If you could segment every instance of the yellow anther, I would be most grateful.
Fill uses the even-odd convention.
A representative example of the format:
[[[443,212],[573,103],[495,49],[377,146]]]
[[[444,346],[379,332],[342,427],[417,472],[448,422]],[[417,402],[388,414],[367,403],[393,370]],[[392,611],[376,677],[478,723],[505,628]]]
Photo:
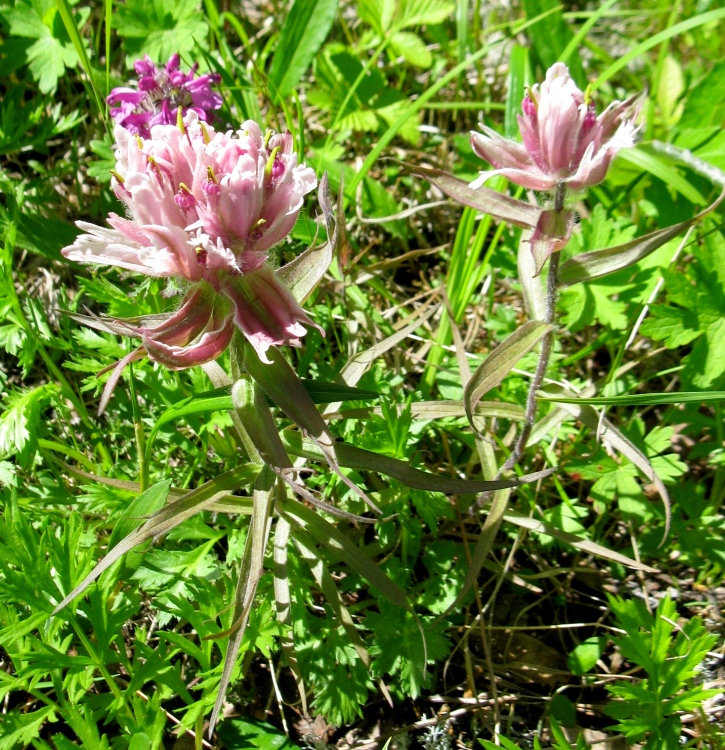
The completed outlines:
[[[276,146],[272,151],[265,166],[265,176],[270,177],[272,173],[273,166],[278,152],[280,151],[280,146]]]

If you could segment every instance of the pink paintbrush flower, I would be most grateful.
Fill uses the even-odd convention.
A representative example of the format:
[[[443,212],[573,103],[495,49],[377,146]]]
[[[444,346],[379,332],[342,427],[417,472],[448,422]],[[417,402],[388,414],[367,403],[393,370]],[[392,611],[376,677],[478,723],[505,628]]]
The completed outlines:
[[[544,82],[531,88],[522,102],[523,114],[517,116],[523,144],[506,139],[488,127],[483,126],[483,133],[471,132],[471,142],[475,153],[495,168],[482,173],[470,186],[479,187],[491,176],[500,174],[517,184],[530,189],[546,191],[563,184],[568,188],[578,190],[597,184],[603,180],[613,158],[619,149],[634,146],[637,129],[633,121],[637,113],[636,96],[624,102],[613,102],[598,118],[592,100],[577,87],[564,63],[556,63],[548,71]]]
[[[188,289],[177,312],[136,321],[114,321],[105,329],[140,337],[143,345],[118,365],[101,400],[103,408],[124,365],[144,355],[172,369],[182,369],[214,360],[228,347],[235,326],[243,332],[264,362],[269,362],[266,352],[272,345],[299,345],[308,325],[314,325],[289,291],[278,279],[268,261],[268,251],[291,231],[300,211],[304,196],[317,186],[314,170],[296,163],[291,133],[263,136],[257,123],[247,120],[237,132],[219,132],[199,121],[197,114],[190,111],[183,125],[156,125],[151,130],[151,138],[144,139],[117,125],[115,130],[117,163],[112,182],[117,197],[127,206],[129,219],[112,214],[107,218],[112,230],[79,221],[78,226],[86,232],[62,251],[66,258],[81,262],[111,265],[157,277],[178,277]]]
[[[179,108],[183,116],[190,111],[195,111],[200,120],[210,122],[213,118],[213,111],[222,108],[222,97],[211,88],[221,80],[219,74],[214,73],[196,76],[197,64],[193,65],[188,74],[180,71],[180,57],[174,53],[164,67],[157,67],[147,55],[133,64],[139,78],[135,87],[118,87],[112,90],[106,100],[111,106],[111,117],[131,133],[150,138],[150,130],[155,124],[176,124]]]

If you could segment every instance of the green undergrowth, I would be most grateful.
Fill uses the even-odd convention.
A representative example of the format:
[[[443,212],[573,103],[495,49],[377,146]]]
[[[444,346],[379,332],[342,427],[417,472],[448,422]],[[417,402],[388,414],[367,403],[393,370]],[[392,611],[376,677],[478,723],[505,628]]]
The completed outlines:
[[[571,200],[578,222],[561,262],[689,220],[715,201],[725,185],[725,12],[717,2],[571,4],[539,0],[507,4],[436,0],[300,1],[239,6],[213,0],[98,2],[0,0],[0,516],[0,749],[209,747],[272,750],[353,746],[375,736],[386,747],[579,747],[620,736],[647,749],[723,748],[721,616],[725,562],[725,240],[721,206],[632,266],[560,291],[556,341],[532,439],[517,472],[556,471],[515,488],[498,531],[485,524],[496,501],[469,490],[433,491],[429,479],[488,481],[512,451],[538,354],[532,344],[487,393],[469,423],[464,385],[490,353],[528,320],[516,264],[521,231],[451,201],[400,163],[442,168],[469,182],[486,166],[472,153],[466,134],[481,122],[513,137],[522,93],[557,60],[566,61],[582,89],[589,81],[599,108],[643,90],[641,144],[617,157],[604,182]],[[131,351],[131,340],[80,325],[66,312],[126,318],[175,310],[179,293],[163,280],[69,263],[59,253],[77,237],[76,219],[103,224],[109,211],[124,212],[108,186],[114,155],[105,95],[134,76],[132,62],[145,54],[161,64],[173,53],[222,77],[222,126],[256,118],[264,127],[291,131],[301,160],[328,178],[341,238],[330,269],[304,307],[318,326],[284,356],[326,418],[334,442],[375,454],[338,454],[339,471],[324,462],[287,413],[267,399],[286,450],[303,465],[304,486],[328,509],[277,497],[294,510],[276,515],[219,724],[210,739],[207,731],[235,629],[235,595],[251,529],[258,469],[234,428],[232,393],[199,368],[171,372],[145,359],[127,368],[104,415],[95,414],[109,367]],[[52,612],[103,557],[167,506],[201,487],[227,493],[174,527],[147,536],[58,614]],[[331,237],[311,195],[289,239],[276,250],[278,266]],[[524,191],[500,178],[486,184],[525,200]],[[639,456],[670,492],[669,509]],[[589,417],[567,410],[566,394],[579,398]],[[350,485],[362,488],[381,511],[377,518]],[[227,374],[235,367],[227,352],[218,361]]]

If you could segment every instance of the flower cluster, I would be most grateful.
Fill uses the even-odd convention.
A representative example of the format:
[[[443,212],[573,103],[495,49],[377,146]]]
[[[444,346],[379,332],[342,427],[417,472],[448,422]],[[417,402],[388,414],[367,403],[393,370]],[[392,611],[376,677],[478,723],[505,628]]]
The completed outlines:
[[[547,71],[546,80],[539,86],[533,85],[522,102],[523,114],[517,117],[524,144],[506,139],[491,129],[483,126],[483,133],[471,132],[471,142],[475,153],[493,166],[494,170],[483,172],[470,187],[480,187],[491,175],[502,174],[513,182],[526,188],[543,191],[554,189],[560,185],[576,190],[596,185],[603,180],[613,158],[619,149],[633,146],[637,128],[633,122],[637,109],[634,97],[624,102],[613,102],[598,118],[592,99],[578,88],[564,63],[556,63]]]
[[[62,252],[67,258],[81,262],[111,265],[157,277],[179,277],[188,289],[177,312],[139,322],[116,321],[116,329],[141,338],[142,345],[134,357],[145,355],[174,370],[205,363],[219,356],[229,344],[235,325],[241,330],[265,362],[268,347],[285,344],[298,345],[306,330],[302,324],[314,325],[292,295],[277,278],[268,261],[268,250],[290,232],[301,209],[303,197],[317,186],[314,170],[297,164],[291,134],[262,134],[256,122],[245,121],[237,132],[216,132],[191,111],[181,125],[154,125],[149,139],[134,135],[118,124],[115,129],[117,163],[112,182],[117,197],[126,205],[130,219],[111,214],[108,220],[112,230],[79,221],[78,226],[86,232]]]
[[[138,77],[137,87],[118,87],[113,89],[106,100],[112,106],[111,115],[116,122],[132,133],[148,139],[153,125],[177,123],[179,108],[183,117],[189,111],[194,111],[200,120],[210,122],[213,117],[213,112],[222,106],[222,97],[212,89],[212,84],[219,84],[220,76],[215,73],[196,76],[197,64],[193,65],[189,72],[185,73],[180,70],[180,57],[174,53],[164,67],[158,68],[147,55],[133,64]]]

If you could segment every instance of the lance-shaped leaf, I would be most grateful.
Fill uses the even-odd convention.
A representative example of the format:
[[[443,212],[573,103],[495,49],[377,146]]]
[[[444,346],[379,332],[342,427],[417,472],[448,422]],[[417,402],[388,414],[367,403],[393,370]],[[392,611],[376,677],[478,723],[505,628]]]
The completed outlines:
[[[213,730],[224,702],[227,688],[230,683],[236,660],[246,628],[259,581],[263,573],[264,557],[271,526],[270,514],[272,510],[276,479],[275,475],[271,469],[265,466],[259,474],[255,483],[253,498],[253,512],[244,550],[236,594],[231,633],[226,653],[216,700],[210,719],[209,728],[209,736],[213,736]]]
[[[129,550],[154,537],[168,532],[189,518],[223,498],[232,490],[251,482],[261,469],[260,465],[246,464],[223,474],[193,490],[177,500],[166,505],[155,513],[138,529],[130,533],[113,547],[84,579],[58,605],[51,614],[56,614],[80,594],[96,579],[117,560]]]
[[[311,510],[294,500],[286,500],[281,509],[282,515],[306,531],[319,543],[327,547],[353,570],[382,592],[392,603],[411,611],[405,592],[393,581],[358,547],[334,526]]]
[[[437,305],[433,305],[424,311],[411,314],[406,320],[403,327],[390,336],[362,352],[356,354],[345,364],[336,379],[349,386],[354,386],[362,377],[376,359],[399,344],[426,321],[439,309]]]
[[[331,264],[337,245],[339,236],[335,222],[329,196],[329,184],[326,172],[321,178],[318,193],[318,200],[325,219],[328,236],[328,241],[320,247],[312,246],[289,263],[277,271],[277,276],[290,290],[299,303],[303,303],[307,299],[320,281]]]
[[[336,617],[343,626],[346,634],[365,667],[369,670],[371,665],[371,660],[366,647],[355,626],[351,615],[344,603],[332,575],[317,551],[312,541],[304,532],[299,531],[295,534],[294,541],[302,557],[307,563],[317,584],[335,613]],[[389,692],[382,679],[378,678],[377,683],[383,695],[392,708],[394,704]]]
[[[508,223],[524,228],[533,229],[537,226],[542,209],[534,205],[519,200],[485,187],[473,189],[469,187],[469,183],[454,176],[442,170],[399,162],[406,170],[422,177],[437,187],[444,193],[460,203],[470,206],[499,220]]]
[[[593,406],[659,405],[689,403],[700,403],[725,402],[725,391],[697,391],[691,392],[657,393],[624,395],[608,397],[575,397],[543,395],[539,398],[543,401],[550,401],[559,403],[586,404]]]
[[[651,573],[658,572],[655,568],[646,565],[615,551],[609,549],[601,545],[573,534],[564,531],[539,520],[518,513],[514,511],[507,511],[504,515],[504,520],[525,529],[544,534],[570,545],[588,554],[607,559],[631,568]]]
[[[467,416],[463,400],[437,400],[416,402],[410,403],[410,415],[413,420],[431,420],[462,417]],[[494,401],[479,401],[476,405],[473,413],[474,417],[485,418],[495,418],[519,421],[525,420],[525,412],[523,408],[516,404]],[[348,409],[325,415],[329,419],[365,419],[371,416],[382,416],[382,407],[363,407],[356,409]],[[407,407],[399,403],[396,408],[399,414]]]
[[[562,288],[601,277],[632,265],[646,257],[651,253],[698,222],[717,207],[725,197],[725,191],[713,204],[699,214],[687,220],[620,245],[604,249],[595,250],[580,254],[564,263],[559,271],[558,284]]]
[[[366,503],[373,511],[380,511],[365,493],[340,471],[336,453],[335,441],[320,413],[298,377],[280,351],[276,349],[270,349],[268,353],[270,364],[262,363],[253,347],[245,341],[244,346],[244,366],[249,373],[271,399],[316,443],[330,467],[346,485]]]
[[[355,447],[344,443],[336,443],[336,453],[340,465],[348,468],[374,471],[394,478],[411,488],[450,494],[465,494],[511,488],[539,480],[550,475],[555,469],[542,471],[516,478],[491,481],[470,480],[434,474],[417,469],[400,460]],[[290,453],[315,460],[324,460],[324,454],[313,441],[303,438],[300,434],[285,432],[284,437],[286,448]]]
[[[665,531],[663,541],[668,537],[671,517],[671,505],[668,491],[649,460],[643,452],[606,419],[601,418],[598,412],[592,406],[567,403],[561,403],[559,407],[581,421],[603,439],[607,440],[613,447],[632,462],[655,487],[659,493],[665,507],[666,515]],[[549,387],[543,392],[548,396],[552,395],[553,387]]]
[[[464,404],[467,416],[471,425],[475,430],[474,419],[474,412],[476,405],[485,393],[498,386],[510,372],[519,360],[537,344],[554,326],[538,321],[528,321],[491,352],[486,359],[476,370],[466,385],[464,392]]]

